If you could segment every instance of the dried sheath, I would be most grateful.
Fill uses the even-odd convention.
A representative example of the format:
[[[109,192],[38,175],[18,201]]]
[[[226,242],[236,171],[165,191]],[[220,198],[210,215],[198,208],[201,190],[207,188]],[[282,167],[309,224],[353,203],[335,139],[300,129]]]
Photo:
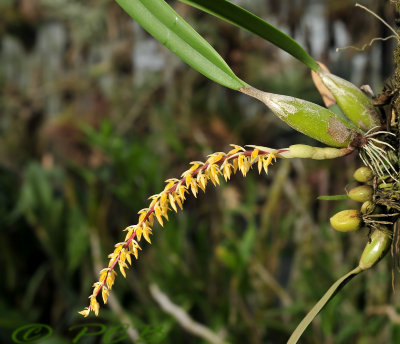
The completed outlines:
[[[366,131],[375,127],[380,126],[379,116],[373,105],[372,101],[369,97],[353,84],[348,81],[323,70],[320,68],[317,72],[324,84],[334,96],[338,104],[348,118],[358,127]]]

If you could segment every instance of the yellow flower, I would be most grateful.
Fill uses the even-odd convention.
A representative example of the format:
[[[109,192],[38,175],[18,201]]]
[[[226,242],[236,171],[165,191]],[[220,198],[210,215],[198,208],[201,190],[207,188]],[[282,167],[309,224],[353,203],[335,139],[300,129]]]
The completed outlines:
[[[85,307],[84,310],[83,310],[79,312],[77,312],[85,317],[87,317],[89,315],[90,311],[91,310],[87,307]]]

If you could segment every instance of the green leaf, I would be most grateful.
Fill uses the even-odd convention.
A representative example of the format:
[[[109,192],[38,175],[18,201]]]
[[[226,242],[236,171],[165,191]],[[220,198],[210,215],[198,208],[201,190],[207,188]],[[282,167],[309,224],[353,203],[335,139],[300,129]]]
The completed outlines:
[[[272,25],[246,10],[226,0],[180,0],[180,1],[209,13],[250,32],[270,42],[293,56],[311,69],[317,71],[318,67],[317,63],[296,41]]]
[[[205,39],[200,36],[197,32],[166,3],[162,0],[116,0],[119,5],[148,32],[159,41],[185,62],[204,75],[217,83],[236,90],[247,85],[246,83],[238,78],[222,58]]]
[[[351,279],[357,275],[362,271],[360,267],[357,267],[351,271],[343,276],[334,283],[328,290],[324,295],[314,306],[306,316],[300,323],[292,334],[287,343],[288,344],[296,344],[302,335],[309,325],[318,314],[331,299],[335,296],[337,292],[347,284]]]
[[[324,196],[318,196],[317,199],[320,200],[332,201],[335,200],[344,200],[349,199],[349,196],[347,195],[328,195]]]

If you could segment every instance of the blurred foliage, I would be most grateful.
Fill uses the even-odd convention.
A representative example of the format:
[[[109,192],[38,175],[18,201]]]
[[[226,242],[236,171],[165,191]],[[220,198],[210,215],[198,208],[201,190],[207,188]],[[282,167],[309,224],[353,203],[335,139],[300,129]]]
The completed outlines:
[[[137,211],[148,205],[147,197],[160,191],[166,179],[179,176],[192,160],[202,160],[211,152],[227,150],[230,143],[283,147],[300,142],[315,144],[266,113],[264,107],[247,98],[212,83],[182,63],[147,35],[111,1],[55,0],[1,0],[0,5],[0,248],[1,277],[0,292],[0,342],[9,344],[12,331],[25,323],[46,323],[55,330],[48,343],[70,343],[76,332],[67,330],[72,326],[96,322],[112,327],[127,322],[143,336],[136,342],[159,343],[200,343],[200,339],[182,329],[174,318],[162,311],[149,292],[149,284],[154,283],[194,319],[216,332],[224,334],[230,343],[284,343],[295,326],[332,283],[356,264],[367,239],[367,232],[343,235],[329,228],[328,219],[334,212],[355,205],[348,201],[317,201],[319,195],[341,195],[359,162],[354,155],[337,161],[280,161],[272,169],[268,178],[250,172],[246,180],[237,175],[229,183],[188,200],[183,211],[171,217],[165,228],[155,227],[152,248],[143,243],[143,251],[125,280],[118,276],[110,306],[103,307],[99,319],[83,319],[76,313],[87,304],[88,293],[114,244],[124,239],[121,229],[136,221]],[[385,36],[385,29],[367,14],[355,9],[352,1],[309,2],[267,1],[241,1],[241,5],[272,21],[301,42],[317,58],[327,63],[336,74],[361,82],[373,82],[377,90],[392,70],[393,42],[378,43],[362,54],[349,49],[337,55],[334,50],[342,41],[337,31],[347,32],[348,44],[360,46],[376,36]],[[399,321],[389,313],[399,307],[398,295],[391,291],[390,259],[386,259],[373,270],[351,282],[316,320],[304,336],[301,343],[396,343],[400,341]],[[259,39],[179,3],[175,6],[222,54],[240,77],[265,90],[321,102],[306,69]],[[393,9],[389,2],[365,1],[367,5],[393,24]],[[313,31],[323,22],[327,33],[319,54],[314,43]],[[320,10],[323,17],[312,23],[308,14]],[[101,342],[99,336],[85,339],[85,343]]]

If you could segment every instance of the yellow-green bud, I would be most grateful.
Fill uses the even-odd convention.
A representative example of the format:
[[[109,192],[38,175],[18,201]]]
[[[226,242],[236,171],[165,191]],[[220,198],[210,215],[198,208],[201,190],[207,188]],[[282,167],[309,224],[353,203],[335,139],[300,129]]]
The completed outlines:
[[[374,175],[373,171],[368,167],[364,167],[366,166],[358,168],[355,172],[354,171],[353,177],[359,182],[365,183],[370,181],[373,179]]]
[[[362,220],[360,211],[356,210],[344,210],[337,213],[333,216],[330,219],[331,226],[337,231],[346,232],[355,231],[361,228]]]
[[[372,200],[373,193],[373,189],[371,186],[367,185],[363,185],[352,188],[347,195],[353,200],[360,202],[365,202],[371,200]]]
[[[391,241],[390,237],[381,230],[375,230],[372,234],[370,240],[365,247],[359,262],[359,267],[363,270],[368,269],[378,262],[388,251],[390,247]]]
[[[341,109],[350,120],[360,128],[367,130],[380,125],[379,116],[373,105],[372,100],[356,86],[348,81],[325,71],[320,68],[317,72],[325,85],[333,95]]]
[[[382,214],[383,210],[380,206],[376,205],[371,201],[367,201],[363,203],[361,207],[361,213],[364,214],[372,214],[370,213],[377,214]]]
[[[335,158],[340,157],[348,153],[348,148],[341,148],[341,149],[329,147],[313,147],[308,145],[298,144],[289,146],[289,154],[290,158],[309,158],[317,160],[331,159]]]
[[[374,208],[374,205],[372,201],[366,201],[362,204],[361,209],[361,213],[363,214],[367,214],[371,213]]]
[[[261,101],[266,105],[282,120],[296,130],[306,135],[332,147],[347,147],[354,137],[361,134],[356,131],[350,123],[336,114],[316,104],[297,98],[264,92],[252,87],[243,87],[238,90]]]

